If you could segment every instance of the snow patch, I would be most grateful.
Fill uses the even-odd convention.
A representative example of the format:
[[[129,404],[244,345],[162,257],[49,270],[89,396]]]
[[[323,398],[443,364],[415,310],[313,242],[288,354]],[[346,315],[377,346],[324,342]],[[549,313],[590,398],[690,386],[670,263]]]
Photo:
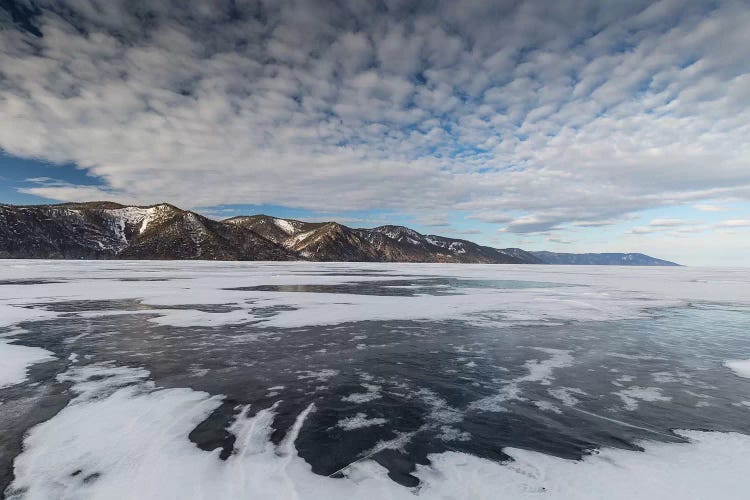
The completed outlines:
[[[560,387],[559,388],[549,389],[547,392],[552,396],[560,401],[564,406],[574,407],[581,401],[573,395],[584,396],[588,394],[580,388]]]
[[[283,242],[283,246],[287,248],[292,248],[312,235],[315,234],[315,230],[305,232],[301,233],[287,239]]]
[[[318,382],[325,382],[332,378],[336,376],[340,373],[338,370],[330,369],[325,369],[317,371],[297,371],[297,378],[301,380],[310,379],[314,380]]]
[[[342,419],[338,421],[337,426],[347,431],[355,430],[375,426],[383,426],[387,421],[387,419],[381,418],[368,418],[365,413],[357,413],[355,416]]]
[[[286,233],[290,235],[295,233],[296,229],[294,225],[290,222],[286,220],[282,219],[274,218],[273,221],[276,226]]]
[[[0,388],[7,387],[18,384],[27,379],[27,372],[29,367],[34,364],[44,361],[55,359],[51,352],[37,347],[31,347],[13,344],[8,340],[0,339]]]
[[[680,431],[679,434],[691,440],[690,444],[675,444],[640,442],[645,452],[606,449],[588,456],[581,461],[567,460],[531,451],[509,448],[502,450],[514,460],[503,465],[481,458],[455,452],[431,455],[432,467],[420,467],[416,475],[426,483],[419,493],[428,498],[450,498],[454,499],[539,498],[559,500],[584,500],[605,498],[609,500],[655,499],[674,500],[716,498],[738,500],[746,497],[750,481],[744,478],[743,468],[750,465],[750,436],[715,432]]]
[[[626,410],[633,411],[638,408],[638,401],[652,402],[663,401],[669,401],[673,398],[662,395],[662,389],[655,387],[646,387],[633,386],[614,393],[617,396],[622,400]]]
[[[496,394],[471,402],[470,409],[491,412],[503,412],[508,410],[502,404],[509,401],[525,401],[522,392],[521,384],[528,383],[538,383],[542,385],[550,385],[553,378],[553,371],[557,369],[572,366],[574,357],[567,350],[540,348],[534,348],[551,356],[546,360],[528,360],[524,366],[528,369],[528,374],[511,380]]]
[[[550,411],[558,414],[562,413],[560,409],[554,404],[548,401],[538,400],[533,402],[534,406],[538,408],[543,411]]]
[[[737,376],[745,378],[750,378],[750,359],[746,360],[729,360],[724,362],[724,365],[735,373]]]
[[[354,393],[347,396],[341,398],[342,401],[360,404],[372,401],[378,399],[382,397],[380,393],[381,387],[379,385],[363,383],[362,385],[368,392]]]

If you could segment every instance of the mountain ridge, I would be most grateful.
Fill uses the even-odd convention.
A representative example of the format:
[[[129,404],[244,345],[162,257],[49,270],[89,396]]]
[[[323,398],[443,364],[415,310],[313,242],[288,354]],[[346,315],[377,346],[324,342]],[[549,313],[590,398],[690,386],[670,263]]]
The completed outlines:
[[[334,221],[314,222],[280,218],[262,214],[215,220],[167,203],[148,205],[127,205],[105,201],[23,206],[0,204],[0,258],[131,259],[264,260],[354,261],[373,262],[406,262],[524,264],[677,265],[671,262],[636,253],[620,254],[567,254],[511,248],[501,249],[480,245],[471,241],[430,234],[426,235],[404,226],[386,225],[370,228],[352,228]]]

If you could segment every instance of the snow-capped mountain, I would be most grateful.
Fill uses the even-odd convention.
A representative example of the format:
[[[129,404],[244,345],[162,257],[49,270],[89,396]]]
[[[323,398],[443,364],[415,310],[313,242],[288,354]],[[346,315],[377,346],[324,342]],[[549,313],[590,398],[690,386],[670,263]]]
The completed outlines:
[[[276,218],[264,215],[234,217],[223,222],[251,230],[258,234],[306,259],[324,261],[379,261],[402,262],[471,262],[494,263],[523,263],[522,261],[491,248],[480,246],[464,240],[453,240],[437,236],[426,236],[408,228],[397,226],[383,226],[372,229],[358,229],[345,226],[335,222],[314,223]]]
[[[20,207],[0,205],[0,256],[31,258],[154,259],[263,260],[290,260],[296,256],[255,233],[237,228],[167,204],[162,204],[146,207],[134,207],[105,202]]]
[[[625,256],[617,259],[610,253],[598,260],[589,253],[575,261],[570,254],[554,254],[547,252],[529,252],[516,248],[498,249],[463,240],[434,235],[424,235],[407,227],[388,225],[371,229],[351,228],[335,222],[307,222],[261,215],[233,217],[219,222],[165,203],[149,206],[126,206],[109,202],[93,202],[52,205],[24,206],[0,205],[0,258],[167,259],[244,260],[298,260],[331,261],[491,263],[608,263],[624,265],[674,265],[642,254],[616,254]]]

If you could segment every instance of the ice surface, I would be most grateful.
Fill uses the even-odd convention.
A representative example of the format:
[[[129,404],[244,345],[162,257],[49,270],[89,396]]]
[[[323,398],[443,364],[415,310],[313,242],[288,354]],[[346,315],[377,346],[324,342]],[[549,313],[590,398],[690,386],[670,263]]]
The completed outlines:
[[[750,359],[746,360],[731,360],[725,362],[725,366],[730,369],[738,376],[746,378],[750,378]]]
[[[7,260],[0,272],[0,280],[54,278],[63,282],[32,285],[0,285],[0,326],[7,326],[26,320],[50,318],[58,314],[44,310],[44,304],[68,300],[135,299],[148,305],[163,306],[153,322],[175,326],[219,325],[258,321],[260,326],[289,327],[336,324],[351,321],[382,320],[426,320],[459,319],[484,324],[548,323],[593,320],[615,320],[647,316],[653,308],[683,306],[692,301],[702,301],[750,304],[750,270],[709,270],[686,268],[664,268],[576,267],[554,266],[319,263],[242,263],[121,261],[115,262],[41,261]],[[578,286],[511,289],[485,287],[463,288],[450,295],[387,296],[332,293],[277,292],[229,289],[263,285],[338,284],[408,277],[418,279],[435,275],[471,280],[493,279],[559,283]],[[169,306],[220,304],[234,306],[236,310],[218,313]],[[378,271],[383,276],[355,273],[364,267]],[[256,311],[275,307],[278,313],[258,315]]]
[[[689,444],[639,442],[646,452],[604,449],[578,462],[534,452],[504,448],[514,460],[504,464],[453,451],[430,455],[431,465],[417,465],[418,489],[395,484],[385,469],[367,457],[373,451],[417,446],[421,438],[438,440],[443,449],[472,449],[480,439],[470,426],[518,414],[490,414],[477,411],[524,411],[542,415],[544,423],[572,416],[647,431],[656,439],[675,441],[663,428],[649,429],[648,411],[665,412],[670,395],[679,411],[695,411],[695,396],[685,395],[686,401],[656,384],[687,384],[664,352],[654,353],[620,344],[605,347],[606,360],[601,389],[572,375],[587,376],[586,367],[599,368],[580,344],[553,343],[547,349],[522,341],[513,345],[509,355],[520,352],[527,356],[489,370],[486,355],[470,342],[457,341],[448,351],[451,363],[441,375],[458,390],[470,387],[477,399],[462,400],[413,382],[396,387],[381,375],[353,378],[346,364],[326,366],[304,355],[285,380],[268,378],[264,407],[238,406],[228,429],[236,438],[234,452],[224,461],[192,444],[187,435],[223,404],[223,397],[181,387],[180,376],[169,379],[169,389],[156,386],[145,369],[105,364],[90,365],[85,343],[60,381],[71,383],[75,398],[57,415],[30,430],[17,460],[10,498],[245,498],[249,490],[256,498],[374,498],[499,498],[599,498],[747,498],[746,470],[750,464],[750,436],[716,432],[683,432]],[[440,335],[442,320],[460,320],[500,340],[518,325],[562,325],[576,333],[582,322],[650,318],[665,308],[705,303],[750,306],[750,271],[673,268],[305,263],[119,262],[8,261],[0,269],[0,336],[26,321],[59,319],[60,324],[96,317],[117,326],[117,315],[145,315],[154,326],[199,327],[251,324],[245,327],[220,329],[235,346],[264,335],[280,340],[279,327],[330,326],[283,333],[291,337],[317,331],[346,333],[345,342],[356,356],[366,354],[398,364],[398,359],[380,358],[374,340],[345,322],[397,320],[431,321],[420,326],[419,335]],[[394,428],[394,432],[367,442],[360,460],[343,469],[344,479],[319,476],[296,452],[295,441],[323,410],[322,399],[338,385],[335,403],[347,409],[325,426],[354,437]],[[49,353],[37,348],[13,345],[7,337],[0,339],[0,375],[16,360],[19,368],[6,378],[23,382],[29,364],[51,358]],[[294,392],[307,406],[291,427],[274,421],[281,406],[270,406],[276,396],[286,399],[297,383],[325,387],[318,392]],[[369,408],[389,400],[397,392],[407,395],[419,411],[418,425],[397,429],[395,416]],[[262,285],[327,285],[346,293],[287,292],[253,289]],[[352,283],[368,286],[397,279],[405,294],[358,294]],[[729,348],[717,358],[690,358],[711,373],[733,354]],[[532,286],[510,289],[482,285],[489,280],[522,280]],[[193,378],[217,371],[198,362],[185,366]],[[655,366],[637,377],[614,364]],[[740,377],[748,362],[739,360],[725,363]],[[747,394],[732,400],[742,416],[747,412]],[[279,446],[270,441],[272,431],[288,431]],[[383,335],[413,335],[396,324]],[[428,282],[437,278],[462,280],[460,286]],[[311,353],[337,349],[326,344],[310,346]],[[744,384],[725,370],[727,384]],[[60,304],[76,301],[69,313]],[[428,295],[425,290],[439,288],[441,295]],[[367,351],[356,351],[352,346],[361,342]],[[113,301],[110,307],[88,301]],[[32,280],[57,281],[34,284]]]
[[[512,498],[580,499],[747,499],[746,472],[750,466],[750,436],[735,433],[680,431],[687,443],[639,442],[645,452],[605,449],[576,462],[526,450],[507,448],[502,450],[513,459],[503,464],[455,451],[429,455],[431,465],[418,465],[414,474],[422,481],[418,488],[407,488],[392,481],[381,466],[366,458],[343,469],[344,478],[319,477],[298,455],[294,443],[315,408],[311,403],[298,417],[282,442],[275,446],[270,440],[276,405],[249,416],[249,408],[245,406],[229,429],[236,437],[234,453],[223,462],[215,452],[201,451],[187,439],[189,432],[221,403],[220,398],[188,389],[163,389],[153,386],[144,370],[106,365],[70,369],[61,379],[73,382],[74,400],[52,419],[33,428],[24,440],[24,450],[15,461],[15,478],[7,493],[10,499],[47,500],[51,498],[91,499],[240,498],[285,499],[401,499],[420,498],[483,499]]]

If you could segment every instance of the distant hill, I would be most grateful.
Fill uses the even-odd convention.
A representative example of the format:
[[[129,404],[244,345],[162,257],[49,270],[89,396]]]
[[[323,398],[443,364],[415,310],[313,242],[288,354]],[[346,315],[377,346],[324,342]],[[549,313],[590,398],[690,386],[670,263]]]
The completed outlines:
[[[586,253],[582,254],[566,253],[559,253],[544,251],[529,252],[547,264],[570,265],[619,265],[642,266],[679,266],[676,263],[656,258],[640,253]]]
[[[215,260],[300,260],[323,261],[487,263],[496,264],[593,264],[616,265],[677,265],[640,254],[557,254],[549,252],[528,252],[518,248],[498,249],[463,240],[434,235],[424,235],[406,227],[387,225],[370,229],[352,228],[333,222],[307,222],[264,215],[242,216],[217,221],[166,203],[148,206],[127,206],[109,202],[92,202],[28,206],[0,205],[0,258],[101,259],[192,259]]]

